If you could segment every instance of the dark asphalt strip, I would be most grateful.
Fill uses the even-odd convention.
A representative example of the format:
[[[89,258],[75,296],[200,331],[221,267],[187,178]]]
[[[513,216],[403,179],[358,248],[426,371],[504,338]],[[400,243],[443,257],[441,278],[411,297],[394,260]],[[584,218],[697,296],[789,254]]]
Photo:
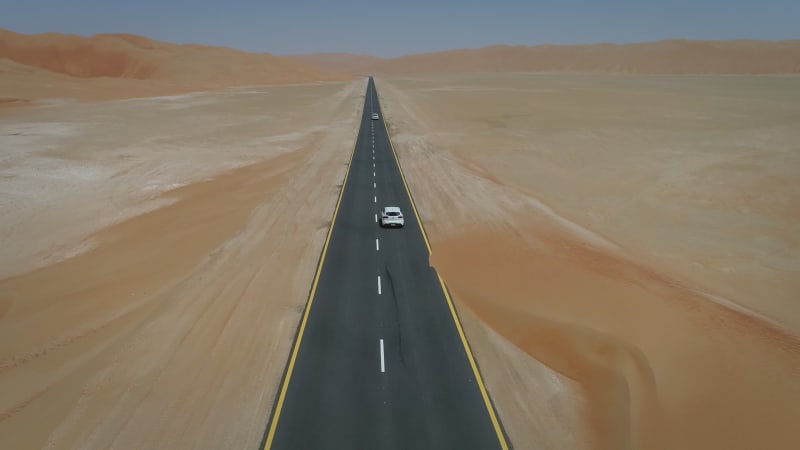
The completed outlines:
[[[386,130],[373,82],[370,78],[357,141],[323,255],[270,420],[261,448],[290,449],[414,449],[437,448],[480,449],[507,448],[507,441],[483,385],[450,300],[435,270],[429,266],[429,247]],[[405,228],[383,230],[373,219],[382,206],[399,206],[404,213]],[[379,120],[370,119],[373,110],[381,115]],[[380,275],[380,293],[376,282]]]

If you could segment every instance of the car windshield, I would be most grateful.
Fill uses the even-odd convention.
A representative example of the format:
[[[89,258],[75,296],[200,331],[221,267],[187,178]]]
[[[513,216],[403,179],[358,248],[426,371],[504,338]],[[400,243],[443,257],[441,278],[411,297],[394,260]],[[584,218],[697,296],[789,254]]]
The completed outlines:
[[[390,211],[386,213],[389,216],[398,216],[401,214],[398,212],[394,211]]]

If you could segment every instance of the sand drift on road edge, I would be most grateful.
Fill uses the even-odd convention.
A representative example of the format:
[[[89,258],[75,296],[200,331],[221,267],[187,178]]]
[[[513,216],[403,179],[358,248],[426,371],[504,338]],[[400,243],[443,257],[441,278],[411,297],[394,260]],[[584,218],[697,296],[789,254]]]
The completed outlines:
[[[586,412],[598,448],[781,448],[792,448],[798,441],[790,420],[797,412],[800,393],[791,389],[800,374],[800,338],[753,317],[710,301],[691,287],[612,253],[597,249],[558,230],[531,226],[522,228],[531,245],[496,230],[474,230],[452,237],[435,241],[432,262],[461,302],[489,325],[533,357],[579,384],[589,403]],[[731,426],[743,434],[730,433]]]

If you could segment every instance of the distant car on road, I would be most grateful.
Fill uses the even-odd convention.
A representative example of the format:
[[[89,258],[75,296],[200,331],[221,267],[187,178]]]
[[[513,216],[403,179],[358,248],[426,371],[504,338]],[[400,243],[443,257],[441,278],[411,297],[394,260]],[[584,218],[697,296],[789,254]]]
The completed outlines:
[[[379,118],[379,114],[377,113],[373,113],[371,116],[372,120],[378,120]]]
[[[381,218],[380,223],[381,227],[404,227],[404,220],[403,215],[399,207],[391,206],[387,206],[382,209],[381,214]]]

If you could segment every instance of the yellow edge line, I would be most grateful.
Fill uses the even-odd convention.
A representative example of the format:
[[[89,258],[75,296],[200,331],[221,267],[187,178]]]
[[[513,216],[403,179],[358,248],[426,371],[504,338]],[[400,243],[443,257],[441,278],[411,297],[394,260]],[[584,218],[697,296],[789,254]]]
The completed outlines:
[[[471,367],[478,383],[481,394],[489,414],[500,444],[503,450],[507,450],[509,448],[493,407],[489,398],[488,393],[477,366],[456,311],[443,279],[437,272],[437,276],[439,280],[442,291],[448,303],[449,308],[468,358]],[[408,185],[387,128],[386,133],[394,157],[401,174],[402,181],[409,198],[430,257],[432,253],[430,244]]]
[[[289,384],[302,340],[310,311],[315,297],[316,290],[321,272],[326,258],[327,251],[340,206],[354,156],[355,151],[357,147],[361,125],[359,125],[359,129],[350,158],[331,222],[321,255],[319,264],[311,288],[301,324],[288,366],[286,374],[271,423],[269,433],[265,443],[264,450],[270,449],[273,441]]]

